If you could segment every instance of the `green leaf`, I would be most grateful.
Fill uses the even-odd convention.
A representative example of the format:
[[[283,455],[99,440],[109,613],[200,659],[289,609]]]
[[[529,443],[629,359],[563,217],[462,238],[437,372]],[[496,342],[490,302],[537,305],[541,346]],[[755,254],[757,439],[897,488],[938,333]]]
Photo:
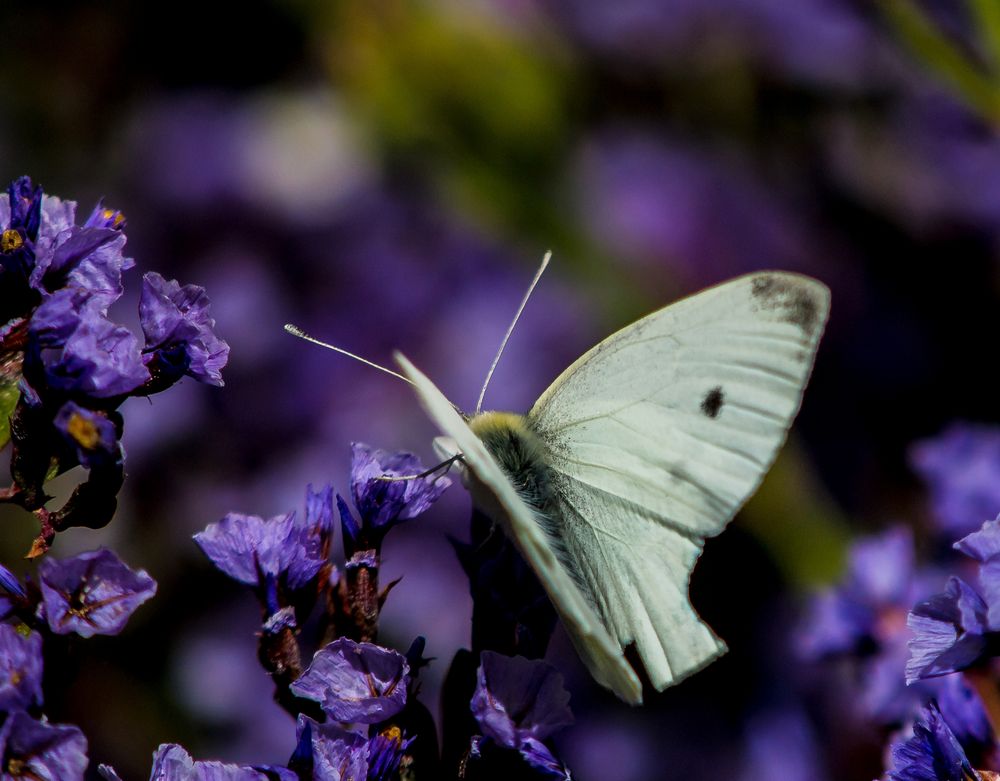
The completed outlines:
[[[979,69],[969,56],[964,53],[959,46],[938,29],[933,20],[912,0],[879,0],[879,6],[898,37],[931,70],[952,88],[957,96],[991,123],[1000,123],[1000,87],[990,76]],[[993,4],[997,0],[985,0]]]
[[[20,396],[20,392],[16,382],[12,382],[5,380],[0,380],[0,448],[5,447],[10,439],[10,417],[13,413]]]

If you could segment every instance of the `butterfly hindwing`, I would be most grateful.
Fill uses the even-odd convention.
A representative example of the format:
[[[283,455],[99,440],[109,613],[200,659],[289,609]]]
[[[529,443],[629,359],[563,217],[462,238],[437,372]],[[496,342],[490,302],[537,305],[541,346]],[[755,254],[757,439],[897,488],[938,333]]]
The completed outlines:
[[[829,292],[821,283],[799,275],[773,272],[740,277],[661,309],[614,334],[581,357],[550,386],[528,414],[528,422],[545,443],[562,511],[559,533],[585,593],[620,646],[634,642],[655,688],[662,689],[705,665],[725,650],[723,645],[697,615],[688,600],[688,580],[705,538],[719,533],[761,481],[774,458],[797,411],[829,309]]]

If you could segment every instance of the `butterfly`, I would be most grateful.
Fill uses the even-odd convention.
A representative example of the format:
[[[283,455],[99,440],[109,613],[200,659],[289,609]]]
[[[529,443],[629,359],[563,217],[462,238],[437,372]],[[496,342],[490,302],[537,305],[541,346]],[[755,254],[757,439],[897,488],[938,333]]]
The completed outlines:
[[[394,356],[404,376],[414,385],[422,406],[447,438],[444,446],[459,457],[474,504],[505,531],[539,578],[579,654],[595,679],[630,704],[641,704],[643,690],[638,676],[625,657],[624,648],[634,644],[652,685],[658,692],[706,666],[726,651],[726,646],[697,615],[688,598],[689,579],[706,539],[720,533],[759,485],[773,462],[800,405],[829,312],[830,292],[820,281],[788,272],[760,272],[733,279],[667,306],[627,326],[593,347],[564,371],[524,415],[495,411],[464,415],[403,355]]]

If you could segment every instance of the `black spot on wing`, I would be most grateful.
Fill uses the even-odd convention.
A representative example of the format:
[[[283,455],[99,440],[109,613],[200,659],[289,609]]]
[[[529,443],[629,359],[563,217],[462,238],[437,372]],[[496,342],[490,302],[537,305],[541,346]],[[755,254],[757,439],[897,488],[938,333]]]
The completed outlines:
[[[815,292],[806,284],[796,279],[777,275],[762,274],[752,280],[752,295],[761,308],[774,312],[784,321],[799,326],[807,336],[811,336],[816,328],[820,317],[821,303],[817,300]]]
[[[721,386],[716,386],[707,392],[701,403],[700,408],[703,413],[710,418],[716,418],[721,410],[725,399]]]

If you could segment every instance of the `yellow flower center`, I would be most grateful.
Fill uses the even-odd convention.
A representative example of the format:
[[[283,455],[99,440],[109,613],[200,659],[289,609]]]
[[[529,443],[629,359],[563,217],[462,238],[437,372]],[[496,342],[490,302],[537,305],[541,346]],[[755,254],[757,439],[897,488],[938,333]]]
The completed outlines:
[[[70,419],[67,426],[68,432],[79,445],[84,448],[90,450],[94,449],[98,444],[100,440],[100,434],[98,429],[94,422],[79,414],[74,414]]]
[[[112,220],[112,227],[115,228],[119,227],[124,221],[124,214],[118,211],[111,209],[103,209],[101,215],[105,220]]]
[[[3,231],[2,236],[0,236],[0,249],[4,254],[8,254],[17,250],[23,245],[23,240],[19,232],[14,229],[8,229]]]

